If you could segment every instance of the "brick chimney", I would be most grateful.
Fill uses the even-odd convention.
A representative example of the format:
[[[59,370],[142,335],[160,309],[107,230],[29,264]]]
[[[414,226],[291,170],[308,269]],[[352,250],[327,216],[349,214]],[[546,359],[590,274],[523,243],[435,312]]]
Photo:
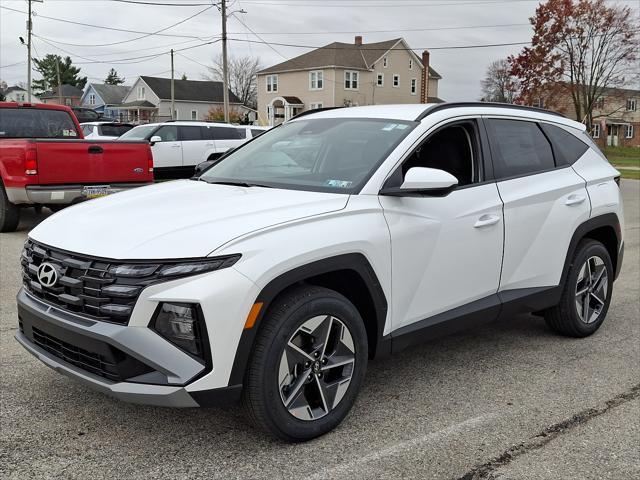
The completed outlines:
[[[424,50],[422,54],[422,61],[423,67],[421,83],[420,98],[420,103],[427,103],[429,95],[428,87],[429,75],[429,67],[430,55],[428,51]]]
[[[363,37],[358,35],[359,36],[355,36],[355,45],[360,46],[362,45],[363,41]]]

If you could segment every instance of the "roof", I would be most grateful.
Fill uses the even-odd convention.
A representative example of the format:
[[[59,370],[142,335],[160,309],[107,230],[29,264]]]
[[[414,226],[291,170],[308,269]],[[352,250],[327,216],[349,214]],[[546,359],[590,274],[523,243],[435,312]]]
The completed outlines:
[[[60,85],[61,96],[66,97],[82,97],[84,91],[72,85],[66,84]],[[58,89],[58,85],[51,90],[44,92],[39,98],[54,98],[59,96]]]
[[[285,96],[281,97],[289,104],[292,105],[304,105],[304,101],[303,103],[298,97],[292,96]]]
[[[304,70],[323,67],[342,67],[361,70],[370,70],[375,62],[400,42],[406,43],[401,37],[385,41],[373,43],[364,43],[360,45],[353,43],[334,42],[260,71],[259,74],[264,74],[291,71]],[[439,79],[442,77],[430,66],[429,73],[431,78]],[[404,45],[397,48],[404,49]]]
[[[152,108],[156,108],[156,105],[146,100],[140,100],[131,102],[124,103],[119,105],[119,107],[133,107]]]
[[[5,94],[9,93],[13,91],[26,91],[27,90],[19,86],[12,86],[10,87],[9,87],[3,91],[1,91]]]
[[[223,103],[223,82],[213,81],[176,80],[174,82],[174,97],[176,101],[193,101],[219,103]],[[171,79],[165,78],[145,76],[140,77],[159,98],[163,100],[170,100],[171,96]],[[233,103],[242,104],[241,100],[229,90],[229,102]]]
[[[128,93],[131,87],[122,85],[99,84],[93,83],[89,85],[98,93],[106,105],[113,105],[120,104]]]

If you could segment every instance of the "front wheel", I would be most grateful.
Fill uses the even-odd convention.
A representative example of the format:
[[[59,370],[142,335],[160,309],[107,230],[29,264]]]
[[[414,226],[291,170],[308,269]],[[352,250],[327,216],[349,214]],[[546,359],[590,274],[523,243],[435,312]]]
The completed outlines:
[[[296,288],[282,295],[269,310],[263,321],[246,377],[244,403],[250,416],[261,427],[281,439],[288,441],[305,441],[321,435],[335,428],[344,418],[352,407],[365,374],[368,355],[367,337],[363,322],[356,308],[345,297],[334,291],[324,288],[310,286]]]
[[[605,319],[611,299],[614,273],[610,256],[603,244],[595,240],[585,239],[579,243],[566,279],[561,299],[559,304],[545,312],[545,320],[550,328],[564,335],[575,337],[585,337],[592,334],[598,329]]]

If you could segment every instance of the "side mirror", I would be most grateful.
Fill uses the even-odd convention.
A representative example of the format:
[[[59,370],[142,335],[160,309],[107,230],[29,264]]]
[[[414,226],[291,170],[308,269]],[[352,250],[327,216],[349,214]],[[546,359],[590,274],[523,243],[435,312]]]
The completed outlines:
[[[406,172],[403,184],[399,187],[383,188],[380,193],[383,195],[400,196],[424,195],[439,196],[444,196],[451,192],[458,183],[458,179],[449,173],[443,170],[423,167],[413,167]]]
[[[162,142],[162,137],[158,136],[159,135],[155,135],[150,138],[150,144],[152,147],[155,143],[159,142]]]

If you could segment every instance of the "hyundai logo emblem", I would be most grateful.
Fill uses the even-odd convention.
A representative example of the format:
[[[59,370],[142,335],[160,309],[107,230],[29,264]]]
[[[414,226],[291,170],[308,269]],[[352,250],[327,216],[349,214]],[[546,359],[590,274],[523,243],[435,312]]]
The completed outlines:
[[[53,287],[57,283],[58,277],[58,272],[56,268],[51,263],[45,262],[38,267],[37,276],[39,281],[42,286],[47,287]]]

